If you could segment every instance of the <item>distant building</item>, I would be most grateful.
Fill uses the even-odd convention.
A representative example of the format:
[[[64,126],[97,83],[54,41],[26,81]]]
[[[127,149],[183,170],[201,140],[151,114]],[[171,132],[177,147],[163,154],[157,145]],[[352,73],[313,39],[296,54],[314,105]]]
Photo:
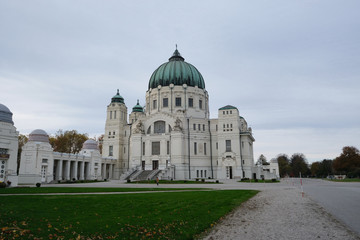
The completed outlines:
[[[17,184],[17,166],[18,144],[18,137],[19,133],[17,132],[12,119],[12,112],[4,105],[0,103],[0,182],[11,182],[13,186]]]
[[[278,177],[278,163],[271,161],[269,166],[255,166],[253,154],[253,144],[255,140],[252,134],[252,130],[235,106],[228,105],[218,109],[218,119],[210,119],[209,104],[209,95],[205,87],[205,82],[200,72],[192,65],[185,60],[176,49],[169,61],[159,66],[151,75],[145,97],[145,107],[141,106],[138,101],[129,115],[124,99],[118,91],[107,107],[107,112],[102,152],[102,157],[97,144],[94,140],[87,140],[79,154],[57,153],[51,147],[47,133],[40,129],[34,130],[29,136],[29,140],[22,149],[19,177],[19,184],[33,184],[39,182],[53,182],[71,180],[113,179],[133,179],[137,180],[158,178],[167,179],[177,179],[214,178],[221,179],[262,178],[269,179]],[[12,121],[12,114],[5,106],[0,104],[0,124],[1,129],[0,150],[2,173],[0,181],[11,179],[16,176],[17,141],[18,135]]]

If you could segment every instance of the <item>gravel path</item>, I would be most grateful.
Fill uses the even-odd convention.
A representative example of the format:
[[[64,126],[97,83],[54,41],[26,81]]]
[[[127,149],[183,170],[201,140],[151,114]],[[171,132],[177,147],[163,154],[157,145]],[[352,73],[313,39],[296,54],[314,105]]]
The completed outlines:
[[[208,240],[223,239],[277,239],[334,239],[351,240],[360,239],[360,237],[346,228],[343,224],[338,221],[313,201],[306,196],[303,197],[298,188],[289,188],[265,190],[261,192],[230,214],[214,227],[211,232],[203,238]]]

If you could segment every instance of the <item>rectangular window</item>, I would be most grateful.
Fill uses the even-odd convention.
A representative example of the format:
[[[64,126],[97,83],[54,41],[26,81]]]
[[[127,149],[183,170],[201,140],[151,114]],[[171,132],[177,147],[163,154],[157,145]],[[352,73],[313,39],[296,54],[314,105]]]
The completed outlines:
[[[142,145],[142,155],[145,155],[145,142],[143,142]]]
[[[116,119],[116,111],[114,111],[114,119]]]
[[[115,135],[115,131],[113,131],[113,135]]]
[[[198,143],[194,142],[194,155],[197,155],[197,144]]]
[[[226,140],[226,152],[231,152],[231,140]]]
[[[167,153],[169,156],[170,152],[170,143],[171,142],[167,141]]]
[[[204,143],[204,155],[207,155],[206,147],[206,143]]]
[[[188,102],[189,107],[193,107],[193,98],[190,98],[189,97]]]
[[[203,170],[201,170],[201,179],[203,176]]]
[[[218,125],[216,125],[216,131],[218,131]]]
[[[180,105],[181,107],[181,97],[176,97],[175,100],[175,106],[179,107]]]
[[[216,142],[216,149],[218,149],[218,142]]]
[[[198,129],[200,132],[201,128],[201,125],[199,123],[198,125]]]
[[[196,124],[193,124],[193,130],[196,130]]]
[[[205,179],[207,176],[207,172],[208,171],[204,170],[204,175]]]
[[[203,106],[202,101],[203,100],[199,100],[199,108],[202,109],[203,108],[202,104]]]
[[[109,146],[109,156],[113,156],[113,146]]]
[[[197,170],[197,178],[199,178],[199,170]]]
[[[168,107],[168,98],[163,98],[163,107]]]
[[[203,124],[203,131],[205,131],[205,124]]]
[[[160,142],[152,142],[152,155],[160,155]]]
[[[157,109],[157,100],[153,100],[153,109]]]
[[[110,119],[112,119],[112,111],[110,111]]]

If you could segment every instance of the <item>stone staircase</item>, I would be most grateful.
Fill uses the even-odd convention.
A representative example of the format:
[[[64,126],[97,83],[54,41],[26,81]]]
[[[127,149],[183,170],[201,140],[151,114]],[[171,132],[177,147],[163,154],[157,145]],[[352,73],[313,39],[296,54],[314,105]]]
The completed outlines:
[[[131,179],[135,181],[152,180],[154,180],[156,177],[161,171],[162,170],[143,170],[135,177],[129,179]]]

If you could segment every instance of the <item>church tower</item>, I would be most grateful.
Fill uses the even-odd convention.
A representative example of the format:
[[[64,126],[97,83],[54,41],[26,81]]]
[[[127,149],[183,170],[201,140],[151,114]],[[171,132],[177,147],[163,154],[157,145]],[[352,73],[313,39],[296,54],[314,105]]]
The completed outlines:
[[[128,132],[126,131],[127,127],[127,108],[124,102],[124,98],[119,94],[119,90],[117,90],[117,94],[111,99],[111,103],[107,107],[107,115],[105,127],[105,131],[102,149],[102,158],[116,159],[117,163],[115,167],[114,175],[115,179],[119,177],[122,171],[126,166],[127,161],[126,146],[127,145],[126,141]]]

